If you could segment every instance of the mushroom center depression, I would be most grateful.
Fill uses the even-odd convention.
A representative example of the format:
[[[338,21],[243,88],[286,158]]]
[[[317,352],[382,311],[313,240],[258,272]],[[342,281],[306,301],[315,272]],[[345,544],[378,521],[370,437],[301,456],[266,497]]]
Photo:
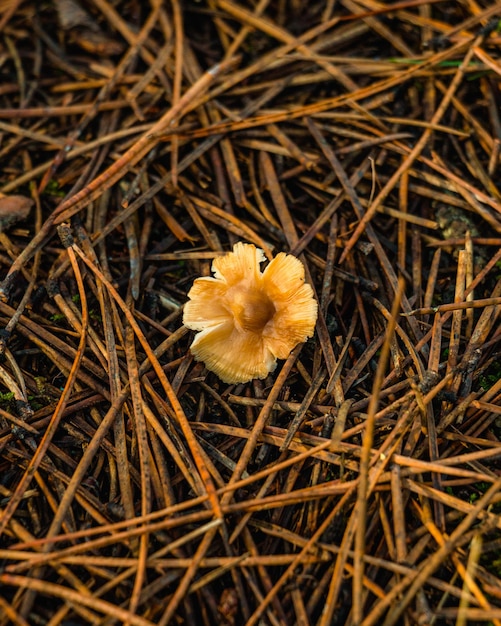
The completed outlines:
[[[276,311],[275,307],[267,294],[257,289],[241,288],[233,288],[231,295],[229,292],[227,300],[237,326],[243,331],[257,333],[261,332],[266,325],[273,317]]]

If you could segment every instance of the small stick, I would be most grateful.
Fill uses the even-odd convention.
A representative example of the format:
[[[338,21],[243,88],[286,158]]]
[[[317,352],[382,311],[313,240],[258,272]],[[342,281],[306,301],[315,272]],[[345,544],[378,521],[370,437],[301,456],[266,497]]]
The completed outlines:
[[[431,307],[426,307],[415,309],[407,313],[401,313],[401,315],[406,317],[420,315],[426,315],[447,312],[462,309],[481,308],[489,306],[496,306],[501,304],[501,297],[496,297],[492,298],[487,298],[474,301],[457,302]]]

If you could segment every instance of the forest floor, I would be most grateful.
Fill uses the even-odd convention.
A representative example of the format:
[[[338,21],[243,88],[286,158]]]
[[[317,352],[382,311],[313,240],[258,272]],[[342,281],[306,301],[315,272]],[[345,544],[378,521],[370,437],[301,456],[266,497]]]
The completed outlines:
[[[501,3],[484,0],[321,0],[150,0],[35,1],[5,0],[0,9],[0,626],[149,625],[350,625],[501,624],[501,116]],[[183,326],[183,307],[195,278],[211,275],[211,264],[240,240],[261,248],[269,260],[282,251],[300,258],[319,305],[315,335],[292,351],[265,379],[226,385],[189,353],[194,333]]]

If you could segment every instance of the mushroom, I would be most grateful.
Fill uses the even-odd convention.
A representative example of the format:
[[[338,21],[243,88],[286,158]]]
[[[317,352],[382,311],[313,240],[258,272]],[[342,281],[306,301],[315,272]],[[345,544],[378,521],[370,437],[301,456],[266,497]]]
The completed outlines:
[[[305,283],[304,265],[294,256],[280,252],[261,273],[260,263],[266,260],[263,251],[253,245],[239,242],[234,246],[233,251],[214,260],[212,264],[213,277],[203,277],[196,279],[188,294],[189,301],[185,304],[183,322],[186,327],[197,332],[191,347],[192,354],[225,383],[244,383],[256,378],[263,378],[275,369],[277,359],[285,359],[296,345],[313,335],[317,316],[317,304],[311,286]]]

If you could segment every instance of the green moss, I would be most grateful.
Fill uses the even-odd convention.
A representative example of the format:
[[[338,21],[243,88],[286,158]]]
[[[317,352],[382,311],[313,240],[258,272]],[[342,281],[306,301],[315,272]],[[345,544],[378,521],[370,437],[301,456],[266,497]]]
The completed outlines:
[[[488,390],[501,379],[501,361],[495,361],[479,376],[478,380],[481,388],[487,391]]]
[[[14,393],[12,392],[6,392],[4,393],[0,392],[0,406],[5,409],[5,406],[9,406],[12,401],[14,398]]]
[[[55,323],[58,323],[66,319],[65,315],[61,313],[58,313],[50,316],[50,320]]]

